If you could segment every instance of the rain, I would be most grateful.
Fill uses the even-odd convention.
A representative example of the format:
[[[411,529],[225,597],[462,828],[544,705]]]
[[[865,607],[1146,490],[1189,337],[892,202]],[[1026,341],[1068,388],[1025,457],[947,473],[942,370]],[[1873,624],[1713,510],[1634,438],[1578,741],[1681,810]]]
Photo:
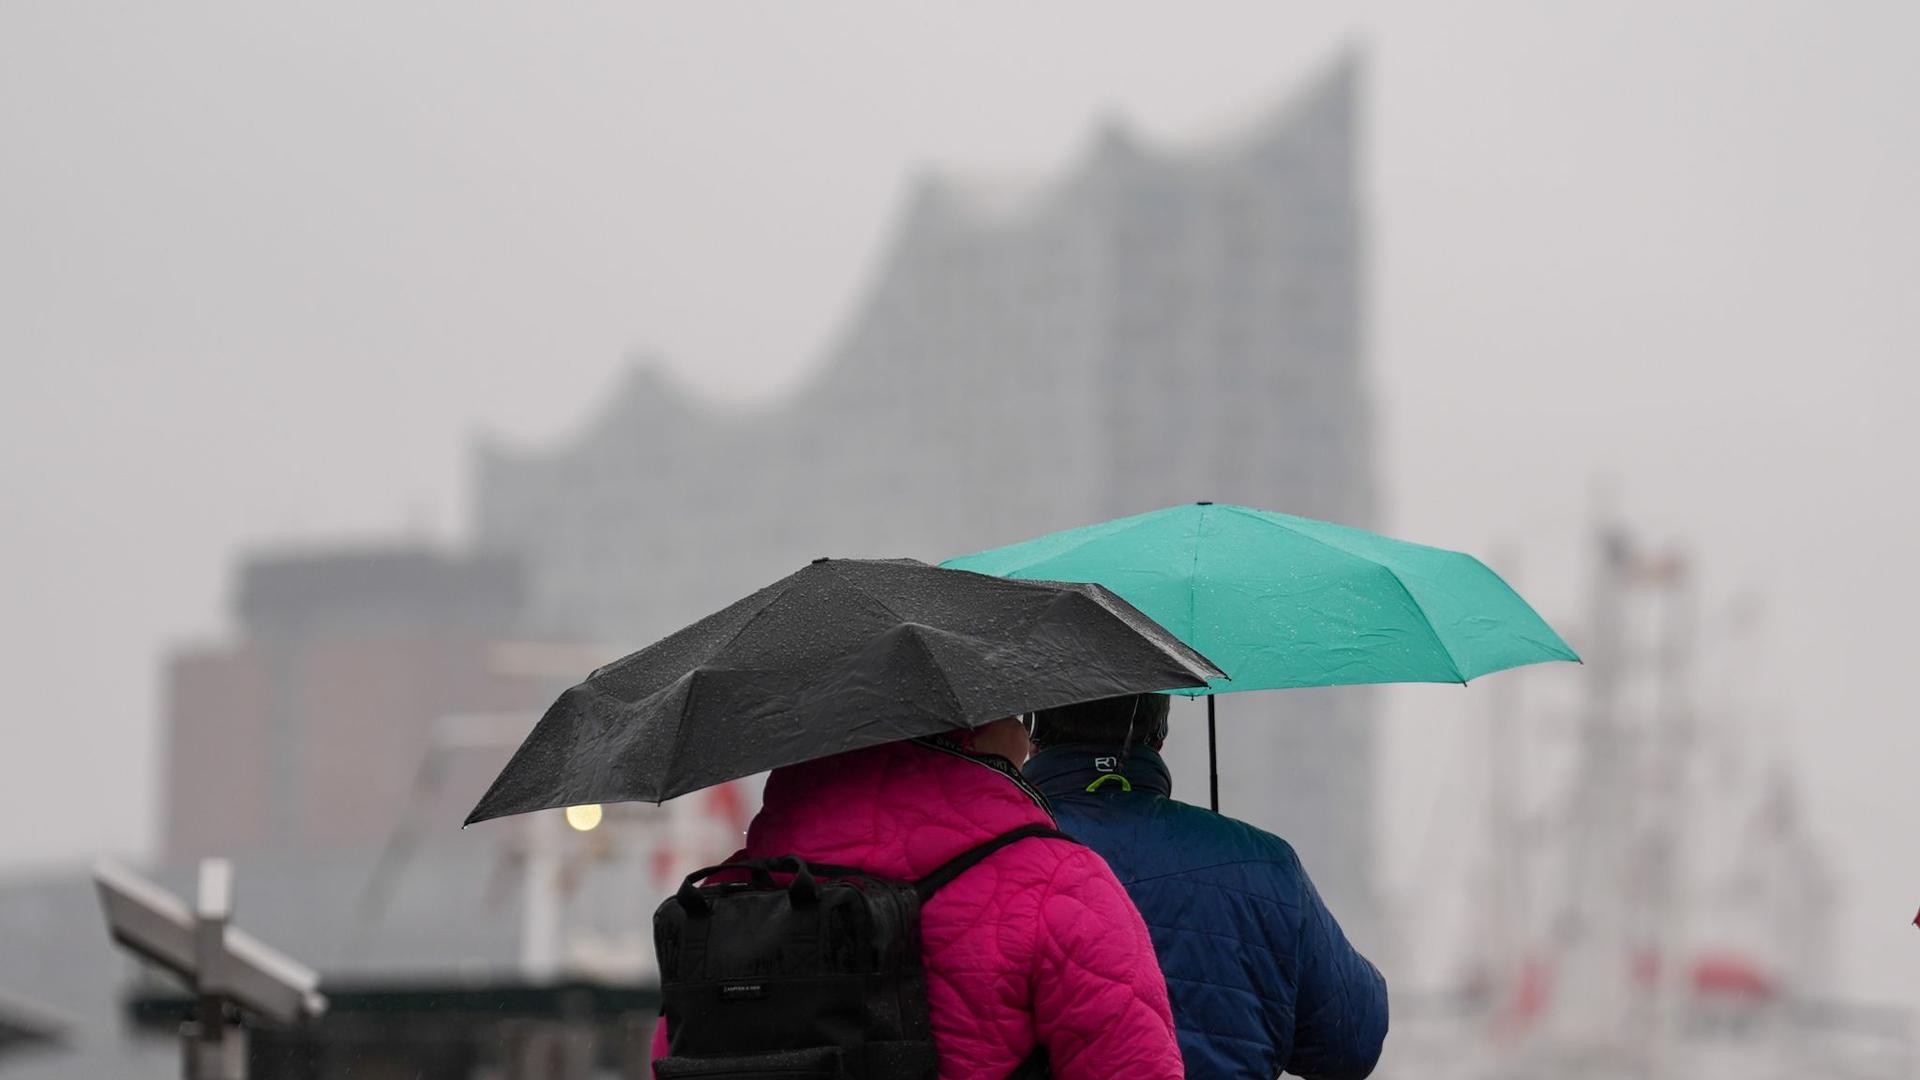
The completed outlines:
[[[1384,977],[1393,1017],[1374,1076],[1913,1076],[1920,873],[1904,860],[1920,735],[1905,721],[1901,613],[1920,600],[1913,453],[1920,16],[1908,5],[1697,2],[1654,13],[1603,3],[940,6],[831,1],[476,12],[445,3],[331,4],[324,12],[193,1],[144,10],[86,0],[0,12],[1,657],[13,699],[0,744],[0,1077],[178,1075],[184,1022],[253,1076],[639,1077],[661,1007],[653,917],[686,874],[736,853],[761,809],[769,768],[1066,705],[1061,656],[1102,696],[1150,688],[1126,661],[1322,663],[1310,677],[1196,696],[1173,693],[1163,756],[1173,801],[1218,809],[1287,840],[1358,953]],[[1465,555],[1506,587],[1537,621],[1499,646],[1541,657],[1461,671],[1465,687],[1407,673],[1457,642],[1513,630],[1480,594],[1388,574],[1379,593],[1299,556],[1216,586],[1251,605],[1298,602],[1313,618],[1243,624],[1196,601],[1191,628],[1158,604],[1172,533],[1095,580],[1134,616],[1049,608],[1050,633],[972,610],[836,636],[733,608],[817,560],[915,559],[930,567],[1203,502],[1295,517]],[[186,951],[201,909],[230,910],[229,929],[327,1010],[285,1023],[238,988],[196,997]],[[189,913],[135,948],[113,922],[102,865]],[[631,688],[623,657],[660,658],[704,619],[806,662],[675,653]],[[462,828],[511,769],[568,779]],[[666,752],[655,740],[723,712],[738,731]],[[896,644],[887,665],[827,664],[820,657],[870,639]],[[804,707],[846,726],[801,737],[785,724]]]

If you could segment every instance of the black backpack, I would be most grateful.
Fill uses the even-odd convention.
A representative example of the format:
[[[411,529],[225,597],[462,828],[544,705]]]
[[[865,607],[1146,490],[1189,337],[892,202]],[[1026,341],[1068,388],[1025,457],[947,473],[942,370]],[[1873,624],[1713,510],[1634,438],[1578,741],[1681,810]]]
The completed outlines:
[[[1030,837],[1072,838],[1052,828],[1029,824],[961,853],[916,883],[879,877],[856,868],[806,862],[797,856],[742,861],[697,870],[655,911],[654,926],[670,1052],[654,1066],[659,1080],[741,1080],[778,1077],[784,1080],[935,1080],[938,1068],[929,1015],[920,934],[920,909],[939,889],[1005,846]],[[1023,1080],[1048,1076],[1043,1046],[1010,1075]],[[705,877],[727,870],[746,871],[748,881],[697,887]],[[772,875],[792,875],[783,888]]]

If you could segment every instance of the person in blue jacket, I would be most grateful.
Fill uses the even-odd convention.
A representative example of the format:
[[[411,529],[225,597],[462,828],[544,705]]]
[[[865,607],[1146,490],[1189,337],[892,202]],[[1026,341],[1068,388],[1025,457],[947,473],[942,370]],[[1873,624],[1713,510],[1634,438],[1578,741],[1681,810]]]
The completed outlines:
[[[1282,1071],[1312,1080],[1361,1080],[1378,1061],[1388,1024],[1387,989],[1376,967],[1351,946],[1288,842],[1243,822],[1172,799],[1170,773],[1158,752],[1167,734],[1168,697],[1151,694],[1108,699],[1038,712],[1030,720],[1035,753],[1024,766],[1025,774],[1049,799],[1061,828],[1105,857],[1148,925],[1167,984],[1188,1078],[1277,1077]]]

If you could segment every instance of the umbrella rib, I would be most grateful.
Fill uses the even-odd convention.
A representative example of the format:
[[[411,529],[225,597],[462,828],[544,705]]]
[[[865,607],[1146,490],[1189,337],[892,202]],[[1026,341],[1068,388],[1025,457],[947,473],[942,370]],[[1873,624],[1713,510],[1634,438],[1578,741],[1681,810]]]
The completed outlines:
[[[940,685],[953,709],[953,715],[960,717],[969,728],[973,726],[964,705],[953,688],[945,670],[924,636],[923,624],[906,621],[903,616],[903,626],[907,627],[907,636],[918,649],[934,673],[938,675]]]
[[[682,750],[687,722],[693,711],[693,699],[703,667],[696,667],[685,674],[677,683],[683,683],[685,688],[681,695],[681,706],[675,720],[674,731],[665,765],[660,771],[659,780],[655,786],[655,806],[678,794],[667,792]]]
[[[1421,616],[1421,623],[1427,630],[1430,637],[1453,668],[1458,681],[1463,687],[1469,681],[1460,664],[1444,640],[1438,633],[1424,607],[1395,571],[1383,564],[1370,560],[1366,560],[1384,569],[1400,590]]]
[[[1437,631],[1424,607],[1395,570],[1378,560],[1351,550],[1337,543],[1310,534],[1257,512],[1239,506],[1227,506],[1222,509],[1232,510],[1263,524],[1282,529],[1307,541],[1377,567],[1386,572],[1419,615],[1429,637],[1453,669],[1458,682],[1463,685],[1469,681],[1457,659]]]
[[[1158,626],[1179,649],[1184,649],[1201,663],[1196,664],[1174,650],[1154,643],[1163,656],[1168,656],[1180,667],[1204,684],[1199,687],[1182,687],[1177,689],[1192,690],[1199,694],[1212,694],[1211,683],[1216,677],[1231,682],[1231,676],[1212,662],[1203,652],[1171,630],[1155,622],[1143,612],[1138,613],[1151,625]],[[1143,632],[1121,613],[1104,602],[1098,595],[1070,589],[1068,595],[1052,602],[1088,602],[1108,620],[1130,634],[1139,635]],[[1081,583],[1095,585],[1131,608],[1131,603],[1097,583]]]
[[[778,604],[792,588],[790,581],[783,584],[780,590],[747,619],[723,642],[706,651],[708,659],[729,648],[738,641],[740,637]]]
[[[890,615],[904,623],[909,621],[906,617],[884,599],[871,591],[861,583],[839,573],[834,560],[830,560],[823,565],[833,572],[836,578],[874,603]]]

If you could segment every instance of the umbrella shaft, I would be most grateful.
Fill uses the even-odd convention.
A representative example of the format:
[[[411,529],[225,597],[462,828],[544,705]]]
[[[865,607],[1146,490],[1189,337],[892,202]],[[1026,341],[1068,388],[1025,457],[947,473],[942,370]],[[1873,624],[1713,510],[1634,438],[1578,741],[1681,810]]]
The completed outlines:
[[[1209,694],[1207,698],[1210,778],[1210,807],[1216,814],[1219,810],[1219,784],[1216,729],[1215,722],[1215,695]]]

